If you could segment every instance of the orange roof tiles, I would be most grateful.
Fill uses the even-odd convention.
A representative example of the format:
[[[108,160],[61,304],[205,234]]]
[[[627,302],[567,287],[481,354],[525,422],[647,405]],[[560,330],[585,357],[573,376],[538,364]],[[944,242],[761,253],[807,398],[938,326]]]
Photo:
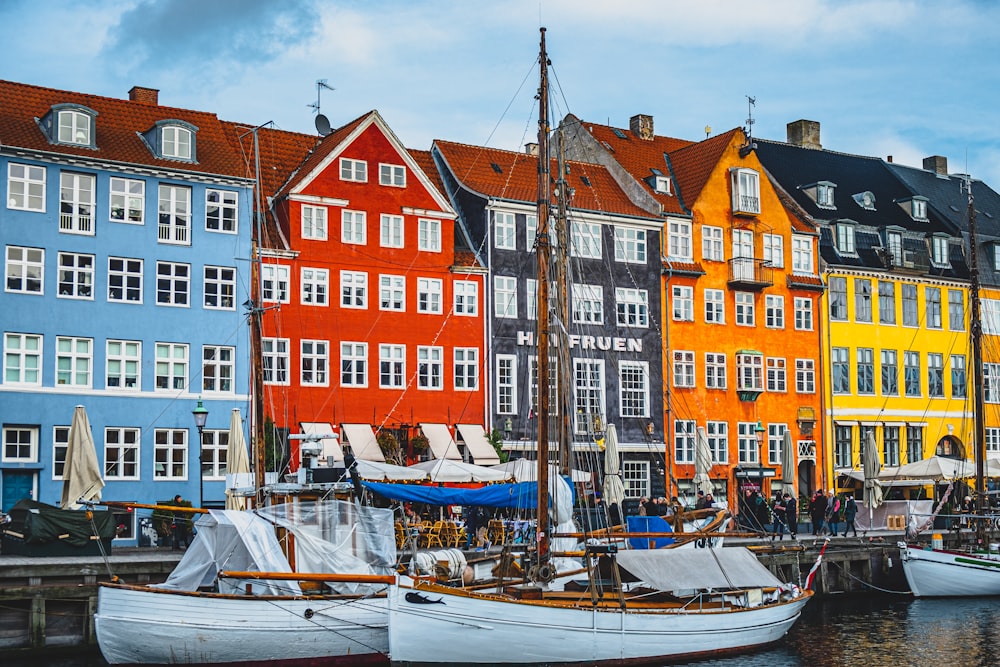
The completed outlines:
[[[721,159],[724,151],[732,142],[736,133],[742,134],[742,130],[734,129],[680,149],[670,154],[679,195],[689,209],[700,195],[714,169]]]

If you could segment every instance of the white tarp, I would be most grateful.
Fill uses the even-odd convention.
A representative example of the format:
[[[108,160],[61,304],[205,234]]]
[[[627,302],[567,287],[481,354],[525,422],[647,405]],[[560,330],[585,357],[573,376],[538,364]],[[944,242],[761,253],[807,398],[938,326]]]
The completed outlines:
[[[467,448],[474,464],[483,466],[499,464],[500,460],[494,448],[487,439],[484,428],[477,424],[457,424],[456,429]]]
[[[324,465],[327,459],[332,456],[335,462],[342,463],[344,459],[342,448],[340,444],[336,438],[320,438],[318,441],[322,447],[322,453],[319,455]],[[323,435],[334,434],[333,426],[329,423],[309,422],[300,422],[301,433],[305,435]]]
[[[346,441],[350,446],[355,458],[378,462],[385,462],[385,457],[379,446],[373,429],[370,424],[352,424],[344,423],[342,427],[342,433]]]
[[[748,549],[741,547],[728,547],[716,549],[670,549],[628,550],[618,551],[617,558],[619,565],[638,579],[661,591],[726,590],[767,587],[776,587],[782,584]]]
[[[490,466],[492,469],[501,470],[512,473],[516,482],[528,482],[537,480],[537,461],[520,458],[512,460],[501,464]],[[591,481],[592,477],[590,472],[574,469],[570,471],[573,483],[585,483]],[[550,463],[549,474],[550,479],[554,476],[558,476],[558,466]]]
[[[357,459],[356,463],[359,476],[363,479],[370,481],[405,481],[426,480],[428,476],[426,471],[382,462]]]
[[[480,482],[493,482],[511,479],[512,473],[443,458],[413,464],[408,468],[424,471],[429,475],[430,482],[453,482],[457,483]]]
[[[247,449],[242,427],[242,421],[239,408],[234,408],[231,413],[231,422],[228,437],[226,468],[226,509],[245,510],[247,505],[246,496],[237,491],[242,479],[252,476]],[[249,486],[253,488],[252,481]]]
[[[461,454],[446,424],[436,423],[420,423],[420,427],[424,435],[427,437],[431,451],[436,459],[445,459],[462,460]]]

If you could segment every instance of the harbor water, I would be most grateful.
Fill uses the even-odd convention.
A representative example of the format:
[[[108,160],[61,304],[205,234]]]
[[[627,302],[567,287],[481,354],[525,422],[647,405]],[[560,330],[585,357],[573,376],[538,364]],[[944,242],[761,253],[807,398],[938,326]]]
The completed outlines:
[[[785,639],[777,645],[753,654],[691,663],[705,667],[882,667],[991,667],[1000,663],[1000,599],[914,599],[909,596],[861,596],[836,595],[810,601],[800,620]],[[107,665],[96,651],[78,650],[68,654],[36,654],[30,658],[0,656],[0,663],[7,667],[100,667]],[[501,646],[489,650],[502,650]]]

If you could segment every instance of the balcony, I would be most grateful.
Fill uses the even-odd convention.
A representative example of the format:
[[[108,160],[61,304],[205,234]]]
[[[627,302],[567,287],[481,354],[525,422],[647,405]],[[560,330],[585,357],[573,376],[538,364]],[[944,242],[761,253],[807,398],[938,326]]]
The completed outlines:
[[[773,285],[773,268],[767,260],[742,257],[729,260],[729,272],[728,285],[732,288],[755,290],[761,290]]]

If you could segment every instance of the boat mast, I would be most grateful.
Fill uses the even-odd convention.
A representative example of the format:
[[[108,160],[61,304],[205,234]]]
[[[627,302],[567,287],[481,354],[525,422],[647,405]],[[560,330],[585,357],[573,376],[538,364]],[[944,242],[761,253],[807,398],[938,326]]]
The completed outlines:
[[[248,316],[250,327],[250,360],[252,384],[252,410],[251,415],[252,443],[254,462],[255,506],[262,506],[264,501],[265,467],[264,401],[262,343],[262,325],[260,251],[264,223],[262,182],[260,170],[258,126],[253,131],[255,166],[255,187],[254,220],[251,251],[251,299]]]
[[[974,430],[973,437],[976,465],[976,488],[975,492],[977,513],[980,515],[976,525],[977,540],[981,547],[986,545],[986,523],[984,517],[988,508],[985,484],[985,459],[984,378],[981,347],[982,343],[982,331],[980,309],[980,285],[977,252],[977,228],[971,177],[965,176],[965,184],[967,189],[970,253],[970,288],[969,292],[970,308],[970,328],[971,358],[973,374],[974,418]]]
[[[554,224],[556,241],[557,257],[555,264],[555,309],[558,319],[555,335],[557,365],[556,386],[559,390],[557,394],[557,407],[559,455],[559,474],[565,477],[571,475],[572,442],[570,394],[569,390],[571,386],[569,344],[566,336],[569,319],[569,299],[568,288],[570,284],[565,252],[569,245],[567,214],[570,199],[573,193],[566,180],[567,169],[564,158],[564,143],[560,131],[558,145],[556,192],[556,214]]]

